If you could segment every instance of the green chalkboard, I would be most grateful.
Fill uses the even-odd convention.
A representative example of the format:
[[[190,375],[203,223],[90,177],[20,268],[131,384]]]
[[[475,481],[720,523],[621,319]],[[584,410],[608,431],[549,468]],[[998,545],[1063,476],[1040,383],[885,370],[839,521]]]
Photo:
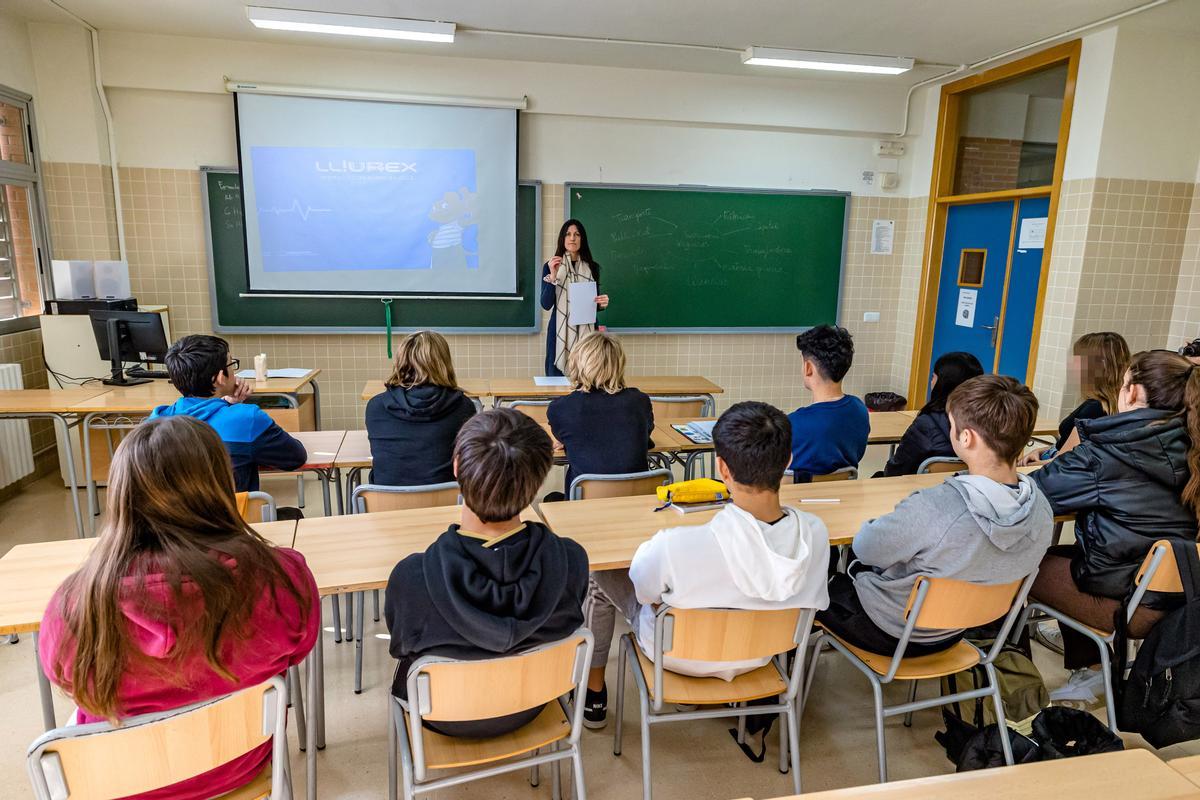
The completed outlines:
[[[602,265],[601,290],[611,296],[611,304],[599,321],[612,329],[648,331],[793,330],[837,321],[849,197],[846,193],[566,184],[568,215],[579,219],[586,228],[593,257]]]
[[[373,332],[383,329],[386,311],[379,298],[304,297],[259,297],[248,294],[240,175],[235,170],[207,168],[201,171],[208,244],[214,330],[237,333]],[[422,299],[397,297],[392,304],[393,324],[397,330],[428,328],[451,332],[525,332],[537,330],[541,320],[536,298],[540,280],[540,184],[522,183],[518,188],[518,299]]]

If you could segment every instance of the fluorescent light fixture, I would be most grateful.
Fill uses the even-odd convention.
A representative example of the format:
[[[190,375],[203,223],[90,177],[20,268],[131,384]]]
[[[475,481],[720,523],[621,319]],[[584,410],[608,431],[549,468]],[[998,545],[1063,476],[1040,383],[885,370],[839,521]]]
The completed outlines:
[[[248,19],[258,28],[276,30],[282,30],[418,41],[453,43],[456,27],[454,23],[449,23],[298,10],[247,6],[246,11]]]
[[[757,47],[749,47],[742,53],[743,64],[758,66],[768,66],[829,71],[893,75],[904,73],[913,67],[915,61],[911,58],[863,55]]]

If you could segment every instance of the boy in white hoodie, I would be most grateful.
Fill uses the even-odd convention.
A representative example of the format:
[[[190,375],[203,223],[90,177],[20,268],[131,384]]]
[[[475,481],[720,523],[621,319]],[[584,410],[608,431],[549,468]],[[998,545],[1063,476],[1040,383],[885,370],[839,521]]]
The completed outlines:
[[[942,577],[986,585],[1006,584],[1022,579],[1037,568],[1052,538],[1053,517],[1050,505],[1034,481],[1016,471],[1016,462],[1032,434],[1039,404],[1031,391],[1010,376],[986,375],[968,379],[951,393],[946,402],[953,450],[967,465],[967,474],[956,474],[939,485],[918,491],[899,503],[893,512],[864,524],[855,537],[849,575],[834,575],[829,584],[830,606],[816,620],[844,640],[869,652],[890,655],[896,651],[905,624],[904,613],[912,588],[920,576]],[[905,654],[918,657],[949,648],[961,638],[964,631],[914,628]]]
[[[585,726],[598,729],[606,723],[607,693],[604,679],[617,611],[632,625],[640,648],[652,657],[654,620],[657,606],[664,603],[677,608],[723,608],[761,610],[796,608],[825,609],[828,604],[826,576],[829,555],[828,532],[823,522],[813,515],[780,504],[779,487],[791,457],[791,424],[781,411],[763,402],[743,402],[730,407],[718,420],[713,431],[716,466],[733,499],[709,523],[664,529],[637,549],[629,569],[592,572],[585,607],[585,624],[593,633],[596,641],[585,706]],[[708,662],[667,658],[663,667],[682,674],[729,679],[767,663],[765,659],[743,662]]]

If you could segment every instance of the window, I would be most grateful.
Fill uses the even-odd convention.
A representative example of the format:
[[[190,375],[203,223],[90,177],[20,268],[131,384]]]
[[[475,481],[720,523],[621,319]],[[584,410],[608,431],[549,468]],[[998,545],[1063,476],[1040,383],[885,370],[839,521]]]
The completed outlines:
[[[27,328],[35,324],[32,318],[41,313],[43,296],[43,272],[48,263],[49,250],[46,238],[40,181],[38,154],[33,134],[31,97],[0,85],[0,334]]]

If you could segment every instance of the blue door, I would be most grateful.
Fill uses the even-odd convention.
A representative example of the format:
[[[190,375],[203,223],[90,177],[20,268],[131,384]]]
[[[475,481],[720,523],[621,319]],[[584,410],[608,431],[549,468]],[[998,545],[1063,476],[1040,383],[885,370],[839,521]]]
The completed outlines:
[[[1026,379],[1044,247],[1044,235],[1049,197],[952,206],[948,209],[930,367],[942,353],[964,350],[975,355],[986,371]]]

